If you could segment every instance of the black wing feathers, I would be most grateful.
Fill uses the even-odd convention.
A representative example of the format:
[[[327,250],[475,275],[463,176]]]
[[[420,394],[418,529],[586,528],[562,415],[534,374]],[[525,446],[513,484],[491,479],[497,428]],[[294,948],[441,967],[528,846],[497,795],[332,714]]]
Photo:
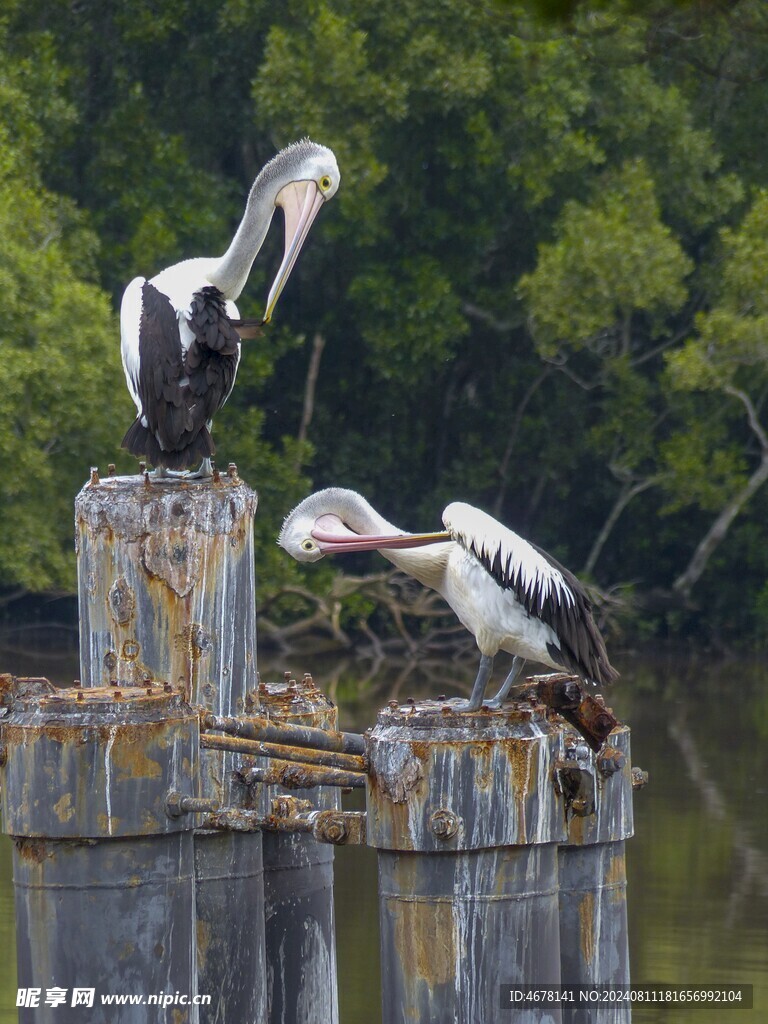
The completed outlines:
[[[223,297],[217,289],[207,287],[194,294],[188,323],[195,337],[185,356],[181,342],[176,311],[167,296],[146,281],[142,288],[142,306],[139,336],[140,369],[138,391],[143,411],[123,438],[123,446],[136,455],[145,455],[152,465],[177,470],[189,468],[216,453],[207,425],[226,400],[233,387],[239,358],[238,335],[227,316]]]
[[[504,546],[501,542],[492,556],[472,543],[468,548],[502,589],[512,591],[516,599],[530,615],[550,626],[558,637],[559,649],[548,643],[549,655],[565,668],[592,682],[608,685],[619,676],[610,664],[603,639],[594,621],[591,603],[583,587],[576,577],[548,553],[534,544],[530,546],[559,573],[573,598],[572,602],[566,601],[557,587],[550,586],[547,594],[541,586],[530,586],[526,582],[521,561],[513,559],[512,552],[504,553]]]

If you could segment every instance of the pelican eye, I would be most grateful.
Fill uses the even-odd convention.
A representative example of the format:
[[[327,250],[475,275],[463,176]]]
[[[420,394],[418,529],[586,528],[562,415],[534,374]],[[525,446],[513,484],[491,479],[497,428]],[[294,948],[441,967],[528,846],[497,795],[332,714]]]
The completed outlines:
[[[315,544],[313,540],[307,538],[302,541],[300,547],[305,551],[309,552],[315,550]]]
[[[319,185],[322,191],[328,191],[332,185],[332,181],[330,175],[325,175],[320,178]]]

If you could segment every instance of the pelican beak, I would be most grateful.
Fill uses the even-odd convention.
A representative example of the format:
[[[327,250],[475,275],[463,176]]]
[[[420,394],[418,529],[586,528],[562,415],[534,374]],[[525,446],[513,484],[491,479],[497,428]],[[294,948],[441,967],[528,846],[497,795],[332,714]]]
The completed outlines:
[[[275,201],[275,205],[282,207],[285,218],[285,249],[283,259],[269,293],[263,322],[268,323],[271,319],[276,303],[286,283],[313,222],[325,200],[316,183],[312,180],[291,182],[280,191]]]
[[[346,527],[336,516],[322,516],[316,522],[311,534],[322,554],[341,553],[387,549],[400,549],[418,547],[424,545],[449,541],[453,539],[450,533],[446,531],[420,534],[370,535],[358,534]]]

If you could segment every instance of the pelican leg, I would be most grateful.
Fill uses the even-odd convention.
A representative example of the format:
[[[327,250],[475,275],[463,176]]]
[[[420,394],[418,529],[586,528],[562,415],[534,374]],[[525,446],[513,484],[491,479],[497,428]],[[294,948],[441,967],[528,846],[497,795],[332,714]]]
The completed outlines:
[[[210,458],[204,458],[197,472],[185,474],[187,479],[203,479],[211,477],[213,474],[213,470]]]
[[[481,655],[478,671],[469,700],[455,700],[451,702],[453,709],[457,711],[477,711],[482,707],[485,690],[492,673],[494,657],[486,655]]]
[[[511,668],[504,682],[495,696],[490,700],[486,702],[487,706],[494,709],[498,709],[506,699],[513,684],[519,676],[526,659],[516,655],[513,660]]]
[[[171,474],[167,468],[163,466],[156,466],[149,474],[150,478],[156,480],[169,478]]]

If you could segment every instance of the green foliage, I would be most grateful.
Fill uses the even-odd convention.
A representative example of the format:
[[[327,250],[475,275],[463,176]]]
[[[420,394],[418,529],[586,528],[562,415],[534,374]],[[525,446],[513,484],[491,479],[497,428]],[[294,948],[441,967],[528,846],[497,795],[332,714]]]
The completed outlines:
[[[117,328],[105,294],[116,300],[134,273],[150,274],[177,258],[221,252],[229,241],[254,174],[279,146],[307,134],[335,148],[343,186],[319,219],[265,338],[247,343],[235,392],[214,426],[221,464],[233,460],[262,496],[257,531],[260,587],[266,601],[287,581],[327,589],[333,568],[300,570],[273,543],[282,516],[313,485],[355,485],[395,521],[413,529],[437,524],[441,505],[456,497],[476,501],[578,568],[618,501],[631,492],[596,564],[597,582],[668,589],[711,521],[754,470],[759,438],[747,409],[759,420],[768,394],[768,145],[754,122],[767,100],[768,14],[759,0],[720,6],[656,2],[492,3],[324,0],[228,0],[220,5],[152,0],[121,7],[94,0],[10,0],[0,24],[0,282],[8,301],[0,341],[20,369],[2,368],[7,411],[0,428],[4,453],[17,470],[0,487],[6,533],[0,542],[3,581],[36,589],[71,583],[69,507],[87,463],[109,460],[132,415],[119,372]],[[756,537],[765,537],[763,496],[741,513],[716,559],[737,548],[756,565],[738,596],[719,580],[728,597],[761,608],[765,602]],[[326,338],[307,443],[298,444],[310,339],[317,330]],[[245,316],[262,303],[281,245],[272,231],[240,304]],[[737,628],[724,603],[709,602],[718,622]],[[24,496],[31,478],[46,514]],[[370,615],[368,605],[344,612],[352,620]],[[764,637],[757,613],[744,628]],[[555,6],[568,20],[541,18]]]
[[[3,535],[0,547],[0,579],[33,590],[73,586],[72,499],[86,475],[89,461],[114,459],[115,430],[120,431],[121,413],[127,422],[128,404],[121,385],[115,320],[104,292],[81,278],[80,269],[68,255],[67,225],[76,219],[71,207],[42,190],[33,191],[21,180],[9,179],[0,184],[0,231],[4,240],[0,255],[0,287],[6,296],[13,296],[0,330],[0,391],[3,395],[3,415],[0,419],[0,444],[6,468],[0,483],[0,505],[3,511]]]
[[[631,349],[632,316],[643,312],[658,324],[656,336],[665,318],[676,312],[686,299],[684,280],[694,266],[668,228],[662,221],[652,182],[642,162],[632,162],[598,183],[599,191],[592,205],[567,202],[557,226],[557,241],[541,245],[536,270],[520,279],[520,288],[532,314],[532,330],[543,355],[552,357],[563,342],[570,347],[604,348],[608,337],[625,356]]]

